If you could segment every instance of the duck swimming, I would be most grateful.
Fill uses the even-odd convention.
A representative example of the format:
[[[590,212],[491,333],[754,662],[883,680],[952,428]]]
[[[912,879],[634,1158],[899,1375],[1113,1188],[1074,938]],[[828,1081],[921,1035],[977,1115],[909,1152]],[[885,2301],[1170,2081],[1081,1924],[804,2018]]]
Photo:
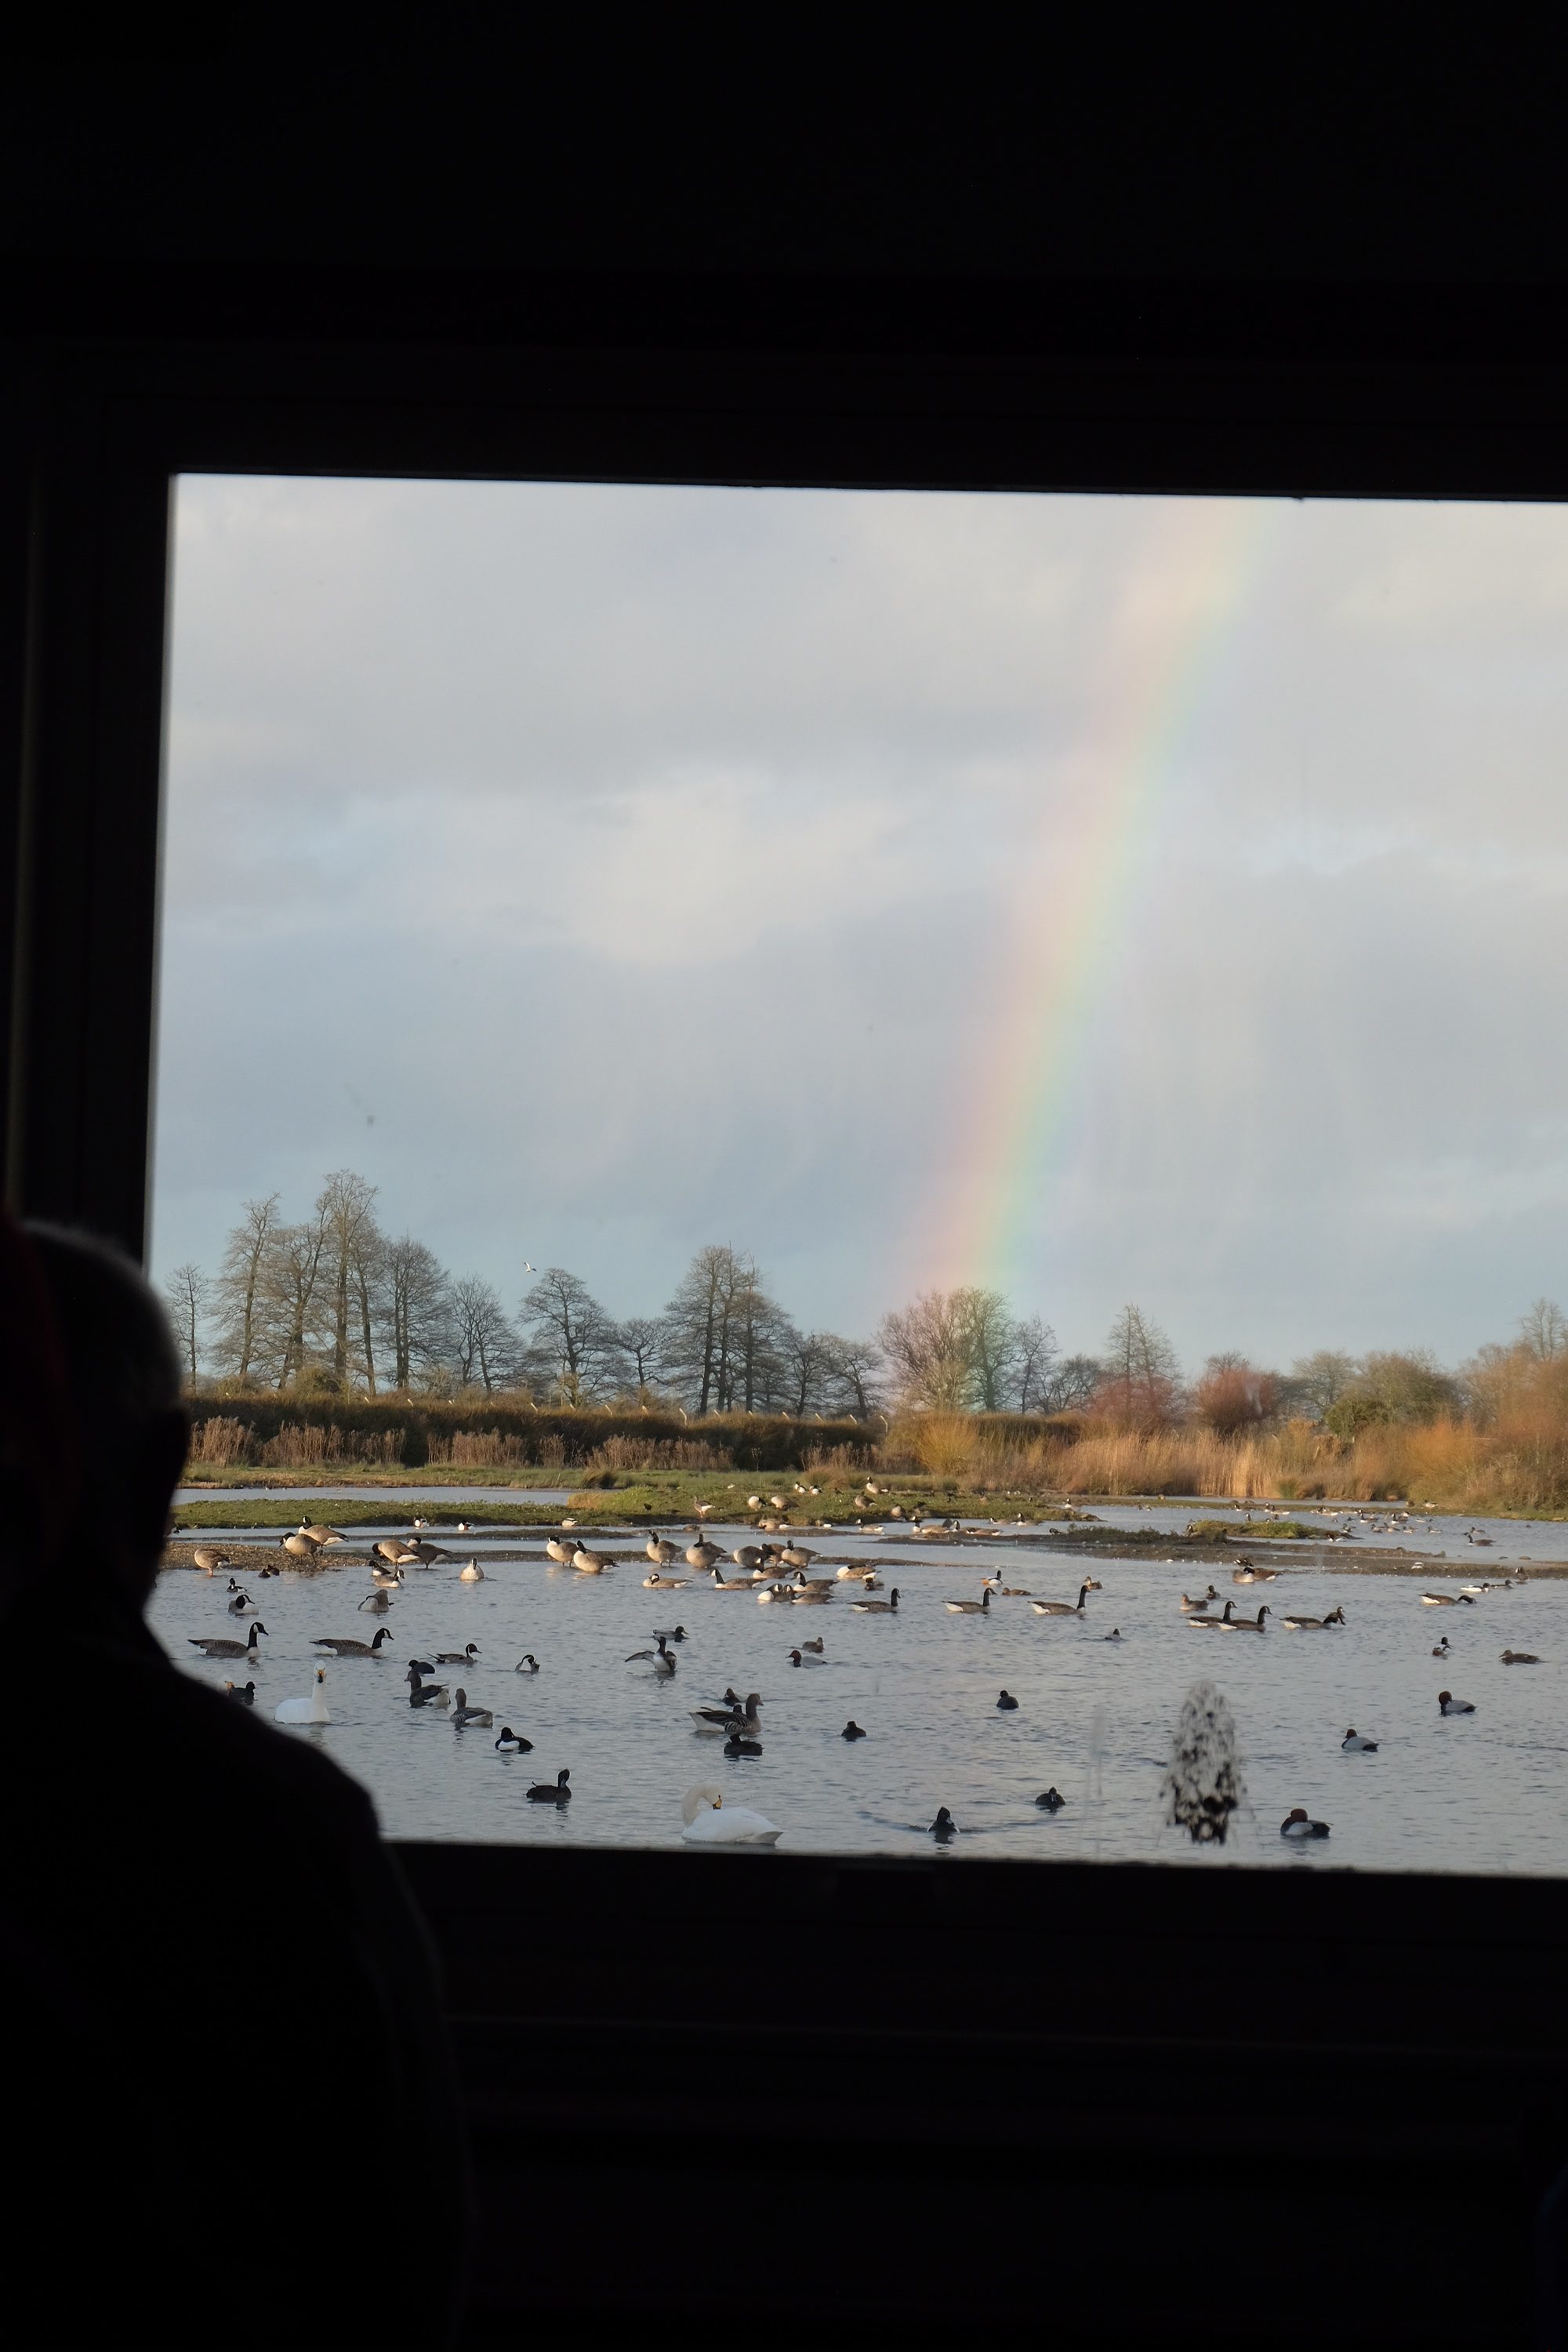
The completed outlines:
[[[1035,1799],[1036,1806],[1053,1813],[1062,1809],[1066,1801],[1053,1785]]]
[[[1347,1730],[1342,1742],[1342,1751],[1349,1753],[1376,1753],[1380,1744],[1375,1740],[1368,1739],[1352,1727]]]
[[[1505,1650],[1500,1655],[1500,1662],[1506,1664],[1541,1663],[1540,1657],[1536,1654]]]
[[[689,1790],[682,1801],[683,1843],[708,1845],[775,1845],[783,1832],[764,1816],[750,1808],[726,1805],[721,1790],[710,1785],[701,1785]]]
[[[563,1768],[558,1774],[556,1783],[533,1784],[526,1790],[526,1799],[530,1801],[562,1806],[571,1801],[572,1792],[568,1785],[570,1776],[569,1768]]]
[[[997,1710],[1006,1712],[1018,1711],[1020,1702],[1003,1687],[995,1703]]]
[[[957,1832],[957,1827],[947,1806],[941,1806],[928,1833],[940,1843],[948,1843]]]
[[[500,1735],[494,1743],[497,1751],[505,1754],[520,1754],[531,1752],[533,1743],[512,1730],[510,1727],[503,1726]]]
[[[847,1723],[840,1736],[844,1740],[851,1742],[864,1738],[869,1735],[851,1717]]]
[[[684,1643],[687,1638],[687,1632],[683,1625],[678,1623],[675,1627],[668,1629],[654,1629],[655,1639],[678,1643]]]
[[[760,1757],[763,1752],[762,1742],[746,1735],[738,1725],[729,1732],[722,1752],[729,1758]]]
[[[253,1706],[256,1689],[255,1681],[248,1681],[243,1685],[237,1685],[232,1680],[225,1683],[226,1695],[242,1706]]]
[[[1435,1658],[1446,1658],[1451,1654],[1448,1637],[1445,1635],[1432,1651],[1431,1655]]]
[[[468,1704],[465,1689],[459,1686],[457,1690],[451,1718],[454,1727],[462,1728],[469,1727],[487,1728],[494,1727],[492,1710]]]
[[[458,1653],[436,1653],[436,1664],[470,1665],[479,1653],[479,1645],[471,1641]]]
[[[1439,1713],[1444,1717],[1470,1714],[1478,1711],[1472,1703],[1454,1697],[1451,1693],[1445,1691],[1438,1694]]]
[[[525,1654],[514,1669],[515,1673],[537,1674],[540,1670],[539,1664],[532,1654]]]
[[[1304,1808],[1298,1807],[1293,1809],[1280,1827],[1280,1835],[1290,1840],[1320,1839],[1328,1837],[1331,1832],[1329,1824],[1310,1819]]]

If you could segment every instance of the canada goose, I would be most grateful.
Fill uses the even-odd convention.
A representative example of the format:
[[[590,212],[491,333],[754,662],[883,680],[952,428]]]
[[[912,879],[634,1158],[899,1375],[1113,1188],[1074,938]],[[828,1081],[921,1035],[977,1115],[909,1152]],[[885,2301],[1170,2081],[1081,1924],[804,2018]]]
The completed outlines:
[[[851,1718],[847,1723],[840,1736],[843,1740],[853,1742],[861,1739],[869,1735]]]
[[[940,1843],[949,1842],[958,1832],[948,1807],[941,1806],[928,1833]]]
[[[249,1596],[242,1590],[237,1587],[226,1605],[230,1614],[246,1614],[253,1609],[254,1604]]]
[[[657,1591],[676,1591],[684,1588],[689,1579],[666,1576],[655,1569],[643,1581],[643,1589]]]
[[[570,1564],[574,1547],[561,1541],[557,1537],[547,1538],[544,1548],[547,1557],[559,1565]],[[650,1543],[650,1557],[653,1549]],[[673,1554],[673,1546],[669,1549]]]
[[[1250,1620],[1244,1617],[1227,1617],[1224,1629],[1231,1632],[1256,1633],[1262,1633],[1267,1632],[1266,1619],[1271,1612],[1266,1604],[1260,1606],[1256,1619]]]
[[[1432,1657],[1440,1659],[1447,1657],[1450,1654],[1450,1643],[1447,1636],[1444,1635],[1431,1652]]]
[[[848,1561],[836,1570],[836,1581],[861,1580],[873,1572],[868,1564],[857,1561]]]
[[[447,1561],[450,1557],[448,1553],[423,1538],[419,1538],[410,1544],[405,1544],[403,1555],[405,1564],[416,1563],[428,1566]]]
[[[763,1561],[763,1549],[753,1545],[743,1545],[731,1551],[731,1559],[733,1564],[752,1573],[755,1573],[762,1569]]]
[[[1051,1601],[1031,1601],[1031,1607],[1035,1614],[1044,1617],[1063,1617],[1068,1615],[1082,1616],[1085,1612],[1085,1602],[1091,1585],[1086,1581],[1080,1588],[1076,1605]]]
[[[804,1547],[793,1542],[780,1549],[778,1555],[781,1564],[793,1570],[805,1570],[816,1557],[815,1553]]]
[[[244,1685],[237,1685],[231,1680],[225,1683],[226,1695],[239,1704],[247,1706],[253,1706],[256,1689],[255,1681],[247,1681]]]
[[[1180,1600],[1180,1609],[1184,1613],[1204,1612],[1221,1598],[1211,1582],[1205,1595],[1194,1600],[1183,1593]]]
[[[664,1637],[658,1636],[656,1649],[644,1649],[628,1654],[625,1662],[651,1661],[656,1674],[667,1676],[673,1675],[677,1667],[677,1662]]]
[[[374,1566],[371,1572],[373,1582],[376,1589],[384,1592],[392,1592],[396,1591],[403,1581],[403,1570],[399,1567],[394,1568],[384,1565]]]
[[[1321,1618],[1302,1615],[1286,1614],[1281,1621],[1286,1630],[1322,1630],[1325,1621]]]
[[[682,1802],[683,1842],[698,1844],[725,1845],[750,1844],[774,1846],[783,1832],[759,1812],[745,1807],[726,1806],[721,1790],[708,1784],[689,1790]]]
[[[311,1559],[315,1558],[320,1548],[314,1538],[301,1532],[296,1531],[282,1538],[282,1549],[295,1558]]]
[[[1474,1605],[1474,1595],[1462,1591],[1457,1594],[1438,1594],[1424,1592],[1419,1596],[1423,1604],[1433,1606],[1458,1605],[1462,1602],[1466,1605]]]
[[[1477,1711],[1472,1703],[1457,1698],[1449,1692],[1444,1691],[1438,1694],[1439,1713],[1445,1717],[1471,1714]]]
[[[1280,1827],[1280,1835],[1288,1839],[1298,1840],[1326,1838],[1330,1835],[1330,1824],[1311,1820],[1303,1808],[1298,1807],[1293,1809]]]
[[[1233,1571],[1232,1581],[1238,1585],[1247,1585],[1261,1581],[1277,1580],[1278,1571],[1246,1562]]]
[[[371,1548],[374,1556],[388,1567],[398,1568],[411,1561],[414,1556],[409,1549],[399,1538],[378,1539]]]
[[[253,1622],[245,1642],[226,1637],[187,1637],[191,1646],[195,1646],[205,1657],[244,1657],[254,1665],[258,1661],[256,1645],[258,1635],[266,1634],[268,1629],[258,1619]]]
[[[687,1548],[684,1557],[687,1564],[695,1570],[703,1570],[710,1569],[722,1556],[719,1547],[710,1542],[704,1538],[700,1538]]]
[[[675,1627],[668,1629],[654,1628],[655,1639],[679,1643],[683,1643],[687,1638],[687,1632],[683,1625],[678,1623]]]
[[[496,1750],[503,1754],[520,1754],[531,1752],[533,1743],[512,1730],[510,1727],[503,1726],[494,1744]]]
[[[317,1666],[312,1692],[309,1696],[286,1699],[275,1708],[275,1720],[287,1723],[329,1723],[331,1718],[324,1697],[324,1667]]]
[[[192,1556],[194,1566],[210,1577],[220,1570],[232,1567],[231,1556],[220,1548],[198,1546],[194,1550]]]
[[[825,1652],[824,1637],[817,1637],[812,1640],[804,1640],[800,1645],[803,1652],[821,1656]],[[897,1596],[895,1591],[895,1601]]]
[[[535,1674],[540,1671],[539,1664],[532,1654],[526,1654],[518,1663],[513,1672]]]
[[[436,1664],[460,1664],[468,1667],[479,1654],[479,1645],[470,1641],[462,1650],[457,1653],[437,1653],[435,1658]]]
[[[487,1728],[493,1727],[493,1713],[489,1709],[468,1703],[466,1690],[459,1685],[456,1692],[451,1718],[454,1727],[464,1728],[468,1727]]]
[[[988,1589],[984,1591],[980,1601],[966,1600],[963,1601],[946,1600],[942,1605],[951,1613],[985,1613],[989,1612],[991,1595]]]
[[[1019,1702],[1004,1687],[1000,1692],[996,1704],[997,1710],[1006,1712],[1018,1711]]]
[[[761,1741],[749,1736],[738,1727],[729,1731],[722,1751],[727,1758],[759,1757],[763,1753]]]
[[[1507,1664],[1541,1663],[1540,1657],[1534,1654],[1515,1652],[1510,1649],[1500,1654],[1500,1662]]]
[[[389,1629],[380,1628],[370,1643],[344,1637],[312,1637],[312,1646],[326,1648],[339,1657],[379,1657],[382,1646],[392,1639]]]
[[[656,1538],[650,1534],[645,1547],[647,1557],[657,1567],[661,1568],[674,1563],[679,1557],[679,1547],[672,1541]]]
[[[1219,1617],[1209,1613],[1188,1614],[1186,1621],[1190,1628],[1205,1630],[1222,1629],[1227,1628],[1232,1621],[1235,1606],[1234,1601],[1226,1599]]]
[[[343,1532],[332,1527],[318,1523],[309,1524],[302,1518],[299,1531],[319,1547],[346,1541]]]
[[[459,1572],[459,1580],[472,1582],[484,1580],[484,1572],[479,1567],[476,1559],[471,1558]]]
[[[563,1805],[570,1801],[573,1793],[568,1786],[569,1768],[563,1768],[558,1774],[556,1783],[533,1784],[526,1792],[528,1801]]]
[[[1375,1740],[1368,1739],[1351,1727],[1346,1732],[1342,1743],[1342,1751],[1349,1753],[1377,1753],[1379,1743]]]
[[[749,1591],[753,1590],[750,1577],[739,1577],[726,1581],[720,1568],[714,1567],[710,1572],[711,1589],[720,1591]]]
[[[1062,1809],[1066,1801],[1053,1785],[1035,1799],[1036,1806],[1053,1813]]]
[[[743,1704],[737,1699],[721,1706],[690,1710],[692,1722],[700,1730],[727,1732],[739,1721],[747,1729],[754,1731],[760,1728],[759,1711],[762,1702],[758,1694],[753,1692],[748,1695]]]
[[[433,1706],[440,1709],[450,1704],[447,1685],[422,1683],[420,1664],[417,1661],[410,1663],[406,1675],[410,1707],[420,1708]]]
[[[579,1546],[573,1553],[571,1565],[581,1574],[595,1575],[601,1574],[609,1563],[605,1556],[596,1553],[583,1546]]]
[[[850,1604],[852,1613],[897,1613],[900,1596],[899,1588],[892,1588],[886,1601],[865,1599]],[[802,1645],[820,1650],[821,1645],[819,1642]]]

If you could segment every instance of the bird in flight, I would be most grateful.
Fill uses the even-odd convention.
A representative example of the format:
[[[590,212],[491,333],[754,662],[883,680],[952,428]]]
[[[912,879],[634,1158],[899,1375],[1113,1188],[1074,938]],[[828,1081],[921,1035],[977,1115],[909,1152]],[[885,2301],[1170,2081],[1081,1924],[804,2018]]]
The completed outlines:
[[[524,1272],[536,1272],[536,1268],[529,1262],[525,1261],[524,1265]]]

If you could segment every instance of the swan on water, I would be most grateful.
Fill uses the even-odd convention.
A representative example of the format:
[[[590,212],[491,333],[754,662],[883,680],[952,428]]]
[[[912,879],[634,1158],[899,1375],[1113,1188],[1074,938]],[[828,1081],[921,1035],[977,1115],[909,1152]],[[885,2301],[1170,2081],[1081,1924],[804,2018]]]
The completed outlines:
[[[324,1699],[325,1667],[317,1667],[313,1688],[309,1696],[289,1698],[281,1702],[275,1710],[275,1720],[279,1722],[325,1724],[331,1720]]]
[[[484,1572],[479,1567],[476,1559],[471,1558],[459,1572],[459,1580],[472,1582],[484,1580]]]
[[[696,1845],[775,1845],[783,1832],[763,1814],[748,1807],[725,1805],[721,1790],[706,1783],[689,1790],[682,1802],[682,1841]]]

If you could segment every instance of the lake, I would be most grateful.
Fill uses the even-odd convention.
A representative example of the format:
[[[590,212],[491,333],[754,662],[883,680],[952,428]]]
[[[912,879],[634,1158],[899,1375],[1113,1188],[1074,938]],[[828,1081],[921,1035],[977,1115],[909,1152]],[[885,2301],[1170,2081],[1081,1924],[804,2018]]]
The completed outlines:
[[[781,1825],[786,1850],[865,1853],[931,1851],[927,1825],[945,1803],[961,1831],[949,1855],[1557,1874],[1568,1861],[1568,1580],[1547,1577],[1460,1605],[1427,1608],[1419,1594],[1568,1556],[1568,1528],[1553,1523],[1489,1522],[1489,1549],[1469,1547],[1461,1520],[1378,1536],[1373,1511],[1352,1546],[1269,1554],[1279,1580],[1233,1591],[1238,1610],[1321,1615],[1342,1604],[1343,1630],[1252,1636],[1194,1632],[1177,1602],[1213,1579],[1231,1597],[1227,1570],[1097,1553],[1084,1619],[1038,1619],[1024,1599],[996,1600],[985,1618],[948,1614],[943,1598],[974,1598],[988,1570],[1043,1598],[1074,1600],[1078,1564],[1058,1538],[995,1538],[958,1545],[801,1529],[821,1571],[846,1557],[884,1556],[883,1580],[903,1595],[896,1617],[855,1616],[848,1583],[824,1607],[759,1606],[753,1592],[646,1592],[642,1554],[595,1579],[522,1556],[542,1539],[531,1528],[445,1541],[452,1564],[412,1572],[385,1618],[357,1612],[370,1583],[363,1563],[253,1586],[265,1623],[257,1708],[310,1690],[315,1635],[394,1635],[381,1662],[326,1660],[331,1726],[299,1730],[363,1782],[393,1837],[647,1846],[678,1843],[683,1791],[709,1780]],[[1160,1785],[1184,1695],[1201,1677],[1216,1682],[1237,1722],[1249,1801],[1224,1850],[1197,1853],[1163,1823]],[[181,1665],[219,1686],[232,1668],[195,1659],[186,1636],[232,1632],[223,1580],[169,1570],[159,1579],[150,1620]],[[442,1710],[408,1707],[405,1660],[479,1643],[473,1667],[439,1672],[496,1714],[496,1731],[458,1731]],[[726,1685],[763,1694],[763,1756],[731,1761],[693,1728],[689,1709],[720,1700]],[[1443,1580],[1351,1566],[1399,1541],[1447,1554]],[[688,1628],[671,1682],[626,1657],[678,1621]],[[1278,1835],[1280,1821],[1298,1803],[1332,1825],[1330,1839],[1294,1848]],[[574,1799],[563,1811],[527,1803],[524,1790],[569,1765]],[[505,1722],[535,1742],[528,1757],[499,1757],[491,1743]],[[1094,1505],[1102,1526],[1151,1527],[1146,1509]],[[788,1653],[806,1636],[824,1638],[824,1664],[795,1669]],[[1341,1753],[1349,1725],[1379,1741],[1375,1756]],[[1441,1688],[1475,1702],[1473,1717],[1440,1717]],[[1068,1800],[1054,1817],[1032,1801],[1050,1783]],[[484,1581],[464,1585],[457,1571],[471,1553],[486,1567]],[[1172,1531],[1221,1506],[1172,1508]],[[1506,1647],[1539,1653],[1537,1666],[1501,1665]],[[406,1527],[407,1497],[388,1498],[388,1526]],[[540,1658],[537,1676],[511,1672],[524,1650]],[[726,1549],[755,1533],[710,1528]],[[838,1735],[852,1717],[869,1736],[849,1744]],[[995,1709],[1004,1685],[1021,1702],[1016,1714]],[[598,1549],[629,1549],[631,1540],[595,1535]]]

